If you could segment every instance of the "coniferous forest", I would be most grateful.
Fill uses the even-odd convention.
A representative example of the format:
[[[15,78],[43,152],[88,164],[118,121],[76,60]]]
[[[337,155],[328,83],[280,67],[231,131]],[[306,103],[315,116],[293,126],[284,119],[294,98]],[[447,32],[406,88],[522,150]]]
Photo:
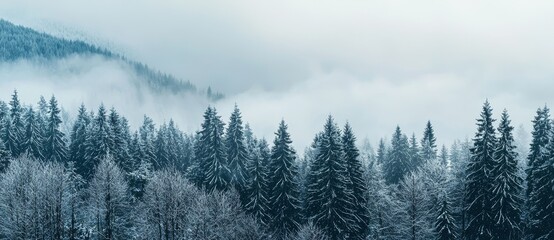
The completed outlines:
[[[529,119],[533,124],[531,145],[517,147],[514,131],[508,110],[498,111],[488,102],[474,112],[477,117],[473,138],[454,142],[450,147],[438,146],[432,122],[422,122],[421,134],[408,135],[398,126],[380,140],[376,152],[356,139],[357,132],[347,123],[337,123],[331,115],[321,121],[321,131],[314,134],[313,142],[303,153],[293,148],[294,137],[289,134],[287,121],[276,122],[274,139],[257,138],[236,104],[229,120],[223,118],[214,106],[206,108],[198,132],[189,133],[181,131],[173,121],[158,124],[145,115],[141,126],[131,130],[127,118],[108,106],[80,106],[74,121],[67,123],[62,122],[61,107],[54,96],[48,99],[37,96],[37,103],[22,103],[16,90],[11,96],[1,96],[0,107],[0,239],[279,239],[435,239],[440,240],[473,239],[554,239],[554,130],[549,108],[542,107]],[[64,131],[62,124],[72,126]]]

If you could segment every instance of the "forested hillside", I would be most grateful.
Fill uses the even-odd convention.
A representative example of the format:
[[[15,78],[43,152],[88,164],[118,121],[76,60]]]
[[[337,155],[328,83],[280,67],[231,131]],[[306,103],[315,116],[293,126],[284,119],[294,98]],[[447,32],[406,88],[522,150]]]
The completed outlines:
[[[322,130],[314,136],[313,143],[302,155],[291,146],[294,136],[290,135],[286,121],[277,122],[274,140],[257,138],[236,105],[228,122],[224,121],[214,107],[207,107],[199,132],[183,133],[173,121],[155,124],[147,115],[139,129],[130,129],[126,118],[115,109],[101,105],[93,109],[81,106],[70,133],[60,131],[60,108],[54,96],[47,100],[37,95],[37,104],[20,102],[16,91],[12,96],[0,96],[6,101],[0,101],[0,171],[0,238],[5,239],[442,239],[554,239],[554,130],[548,107],[539,108],[533,122],[532,140],[527,157],[518,154],[508,111],[493,113],[492,105],[485,101],[478,117],[474,139],[453,142],[450,148],[438,146],[432,122],[422,123],[422,136],[407,136],[398,125],[388,143],[381,139],[375,153],[366,145],[360,145],[356,138],[356,131],[346,122],[341,128],[332,116],[322,120]]]
[[[136,74],[136,84],[146,84],[150,89],[160,93],[186,94],[193,93],[203,94],[211,100],[218,100],[223,98],[223,94],[212,91],[199,91],[195,85],[190,82],[179,79],[171,75],[154,70],[146,65],[139,62],[128,59],[125,57],[102,48],[77,40],[68,40],[59,38],[24,27],[15,25],[7,21],[0,19],[0,62],[12,62],[23,59],[34,61],[41,64],[45,64],[49,61],[60,59],[72,56],[100,56],[109,60],[120,61],[124,64]]]

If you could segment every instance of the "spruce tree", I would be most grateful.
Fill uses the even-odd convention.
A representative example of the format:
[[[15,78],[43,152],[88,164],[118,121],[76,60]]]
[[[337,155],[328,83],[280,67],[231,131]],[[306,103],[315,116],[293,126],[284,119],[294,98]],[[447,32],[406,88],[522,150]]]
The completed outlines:
[[[470,239],[491,239],[494,226],[493,216],[491,209],[492,205],[491,201],[492,193],[491,191],[494,178],[491,173],[495,163],[494,156],[495,149],[497,142],[493,125],[494,119],[492,119],[492,109],[487,100],[482,109],[481,116],[477,124],[478,129],[473,142],[473,147],[471,150],[471,158],[466,170],[467,181],[466,186],[466,200],[467,206],[466,215],[468,220],[468,224],[465,230],[466,237]]]
[[[22,149],[26,156],[36,160],[44,160],[43,151],[43,138],[41,130],[41,126],[37,120],[36,115],[32,107],[30,107],[25,114],[25,123],[26,121],[24,144],[23,142]]]
[[[428,121],[425,128],[421,142],[422,151],[421,153],[423,160],[424,161],[428,161],[427,160],[436,158],[437,156],[437,151],[436,140],[433,127],[430,121]]]
[[[169,155],[168,146],[169,142],[168,135],[168,129],[166,124],[165,123],[160,126],[160,127],[157,132],[156,137],[154,143],[155,159],[156,159],[153,165],[153,166],[155,170],[159,170],[169,165]]]
[[[442,145],[441,150],[439,156],[439,161],[442,166],[446,168],[448,165],[448,150],[445,145]]]
[[[251,155],[251,159],[247,165],[247,169],[250,174],[250,178],[246,186],[246,196],[248,201],[245,206],[246,211],[256,218],[263,226],[269,223],[269,202],[268,181],[269,179],[267,162],[270,154],[270,150],[266,141],[262,139],[254,150]]]
[[[355,199],[351,190],[352,185],[349,174],[347,165],[342,147],[339,129],[333,121],[332,117],[329,116],[324,127],[323,133],[319,142],[317,154],[309,168],[307,184],[307,212],[311,221],[329,236],[334,239],[340,239],[351,238],[354,233],[359,232],[355,214]]]
[[[88,134],[87,130],[91,121],[90,117],[83,103],[79,108],[77,118],[74,123],[70,136],[71,142],[69,146],[69,161],[73,163],[74,166],[78,166],[82,164],[85,160],[86,154],[86,139]]]
[[[115,163],[127,174],[131,171],[132,166],[130,160],[129,162],[130,156],[128,150],[127,136],[124,135],[126,131],[123,126],[122,119],[115,109],[112,107],[109,114],[108,118],[108,122],[110,131],[110,136],[112,143],[110,146],[110,152],[112,156]]]
[[[9,110],[8,106],[5,102],[0,100],[0,124],[9,114]]]
[[[512,134],[513,128],[510,124],[508,113],[504,109],[498,129],[500,134],[496,148],[494,153],[495,163],[492,173],[494,180],[492,188],[492,204],[493,220],[496,225],[492,233],[495,239],[504,240],[517,239],[521,239],[521,215],[522,199],[520,198],[522,187],[522,180],[518,173],[517,155],[514,151],[514,139]]]
[[[201,175],[201,186],[209,192],[216,190],[221,191],[228,190],[230,186],[231,174],[227,162],[226,149],[223,140],[224,123],[221,120],[220,116],[217,115],[216,109],[209,106],[204,115],[204,121],[201,126],[201,129],[199,133],[199,138],[197,143],[198,147],[196,156],[199,163],[199,167],[198,171]]]
[[[545,192],[538,189],[543,187],[543,183],[539,183],[540,178],[537,174],[545,163],[548,158],[548,152],[547,148],[552,134],[552,124],[550,118],[550,112],[549,108],[545,106],[543,109],[539,108],[533,122],[532,140],[530,146],[529,154],[527,158],[526,181],[527,185],[526,194],[526,201],[524,215],[526,227],[525,228],[530,235],[537,239],[545,234],[543,229],[535,223],[541,223],[544,216],[539,212],[544,213],[541,208],[545,205],[538,202],[544,198],[538,196]]]
[[[279,125],[271,152],[269,167],[269,176],[270,208],[270,214],[271,218],[269,226],[270,231],[274,232],[274,237],[278,239],[284,239],[298,231],[300,218],[299,187],[296,181],[298,172],[295,162],[296,156],[296,151],[291,147],[292,142],[287,131],[287,126],[283,119]]]
[[[435,225],[435,230],[437,235],[436,240],[453,240],[457,239],[455,234],[456,232],[455,228],[456,228],[450,207],[450,204],[446,198],[441,202],[439,213]]]
[[[381,165],[385,163],[386,159],[386,155],[387,151],[384,139],[382,137],[379,142],[377,153],[377,163]]]
[[[9,164],[10,158],[10,154],[9,152],[5,147],[4,143],[1,138],[0,141],[0,173],[4,173]]]
[[[345,160],[350,181],[349,190],[353,193],[355,209],[354,210],[354,214],[356,218],[357,231],[354,232],[353,238],[361,239],[365,239],[368,232],[369,220],[366,194],[368,190],[364,178],[365,172],[361,162],[358,148],[356,146],[356,138],[348,122],[344,127],[344,131],[342,137],[342,144],[345,155]]]
[[[145,115],[143,119],[143,123],[139,129],[140,142],[145,155],[144,154],[145,161],[149,162],[150,165],[155,165],[156,157],[154,143],[156,136],[155,126],[152,119]]]
[[[249,176],[246,166],[249,160],[248,151],[246,144],[246,141],[242,124],[241,112],[236,104],[230,118],[229,124],[227,129],[225,143],[226,143],[229,168],[231,172],[231,184],[235,187],[239,194],[243,203],[246,204],[247,200],[245,189]]]
[[[86,140],[86,149],[85,160],[81,164],[77,164],[77,171],[83,178],[88,180],[92,177],[93,171],[98,165],[99,162],[109,156],[111,157],[110,147],[113,143],[110,134],[110,128],[108,122],[106,109],[102,103],[99,108],[97,113],[88,130],[89,133]]]
[[[420,154],[420,150],[414,133],[412,136],[409,143],[410,145],[409,149],[410,159],[410,172],[415,171],[419,169],[423,163],[423,160]]]
[[[11,101],[9,102],[10,108],[9,114],[9,118],[5,117],[4,126],[3,137],[4,143],[6,147],[11,154],[12,157],[19,157],[22,153],[22,149],[24,133],[24,123],[22,119],[23,110],[21,104],[19,100],[17,91],[14,91]]]
[[[62,122],[60,115],[60,110],[58,107],[57,101],[53,95],[49,102],[48,109],[47,128],[45,134],[44,156],[46,160],[57,162],[66,162],[68,153],[67,146],[65,140],[65,134],[60,130],[60,126]]]
[[[392,184],[396,184],[403,179],[404,175],[408,173],[410,169],[410,165],[409,144],[406,136],[402,134],[401,130],[399,126],[397,126],[392,138],[392,147],[388,155],[387,159],[384,163],[384,172],[387,183]]]

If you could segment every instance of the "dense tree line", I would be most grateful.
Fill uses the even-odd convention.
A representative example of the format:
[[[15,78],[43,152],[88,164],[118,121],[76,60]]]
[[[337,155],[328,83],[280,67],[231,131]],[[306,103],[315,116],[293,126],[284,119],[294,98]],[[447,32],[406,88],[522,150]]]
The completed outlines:
[[[477,130],[473,140],[455,141],[448,150],[444,145],[439,150],[432,123],[427,121],[420,142],[414,133],[409,138],[397,125],[389,142],[381,138],[375,153],[368,141],[358,146],[354,131],[348,123],[341,128],[330,115],[301,157],[292,146],[292,140],[285,120],[279,123],[272,144],[255,136],[248,124],[244,124],[239,107],[235,106],[227,125],[213,106],[206,109],[200,129],[194,134],[183,133],[172,120],[158,126],[146,115],[137,131],[131,131],[126,118],[102,105],[94,112],[81,105],[69,133],[61,130],[60,108],[54,96],[48,101],[41,97],[36,107],[22,104],[15,91],[7,103],[0,101],[0,217],[0,238],[9,239],[414,239],[554,239],[554,135],[548,107],[539,109],[533,123],[532,139],[528,156],[520,156],[508,112],[504,109],[496,126],[491,105],[486,101],[477,122]]]

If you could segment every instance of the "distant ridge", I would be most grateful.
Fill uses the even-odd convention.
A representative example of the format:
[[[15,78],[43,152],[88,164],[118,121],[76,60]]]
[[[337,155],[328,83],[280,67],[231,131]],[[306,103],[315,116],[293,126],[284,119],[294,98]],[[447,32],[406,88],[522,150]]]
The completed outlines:
[[[75,55],[92,56],[96,55],[104,57],[111,60],[121,61],[129,66],[139,78],[137,80],[145,82],[149,88],[157,92],[163,93],[182,94],[204,94],[209,100],[216,101],[222,99],[224,95],[214,91],[210,87],[204,91],[199,91],[195,85],[190,82],[179,79],[171,75],[154,70],[146,65],[142,63],[128,59],[126,57],[98,47],[79,40],[68,40],[37,31],[27,27],[16,25],[6,20],[0,19],[0,61],[5,62],[12,62],[24,59],[42,61],[46,61],[59,59]]]

